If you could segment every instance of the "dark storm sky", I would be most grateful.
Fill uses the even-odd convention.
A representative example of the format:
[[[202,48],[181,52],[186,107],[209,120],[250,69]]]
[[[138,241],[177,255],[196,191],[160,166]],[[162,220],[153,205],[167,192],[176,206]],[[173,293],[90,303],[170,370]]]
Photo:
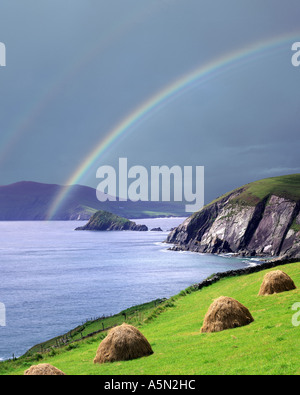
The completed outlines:
[[[120,122],[150,97],[185,74],[217,58],[257,43],[290,34],[291,39],[277,48],[253,57],[231,69],[222,71],[216,76],[186,92],[146,119],[105,152],[81,179],[79,183],[97,187],[96,170],[101,165],[117,165],[119,157],[127,157],[130,165],[205,166],[206,202],[237,186],[262,178],[300,172],[299,155],[300,69],[291,65],[291,46],[294,41],[300,41],[300,1],[248,0],[0,0],[0,41],[6,44],[8,66],[0,68],[0,184],[7,184],[23,180],[64,184],[96,145]]]

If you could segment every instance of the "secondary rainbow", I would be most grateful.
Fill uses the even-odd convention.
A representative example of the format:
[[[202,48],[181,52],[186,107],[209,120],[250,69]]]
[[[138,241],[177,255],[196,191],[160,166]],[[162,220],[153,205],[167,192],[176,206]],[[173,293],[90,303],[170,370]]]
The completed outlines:
[[[159,5],[150,5],[145,3],[131,13],[127,19],[123,18],[118,24],[117,21],[108,28],[109,29],[101,34],[98,42],[90,47],[80,49],[81,51],[76,62],[64,69],[61,67],[58,75],[54,75],[53,79],[46,80],[39,94],[35,100],[33,95],[31,98],[32,102],[27,103],[28,105],[24,106],[23,111],[18,112],[17,116],[11,119],[11,125],[8,127],[9,133],[2,139],[0,147],[0,167],[10,155],[15,145],[19,144],[21,139],[34,125],[36,121],[56,98],[59,96],[66,86],[76,80],[85,67],[90,64],[101,55],[104,56],[105,50],[111,46],[130,31],[136,24],[141,22],[159,9]]]
[[[197,68],[191,72],[178,79],[151,97],[138,107],[110,131],[105,138],[100,141],[66,182],[66,188],[62,188],[61,192],[57,195],[50,208],[48,214],[47,219],[51,220],[55,215],[68,195],[71,187],[79,182],[84,175],[101,155],[125,133],[133,130],[135,126],[151,116],[156,112],[162,109],[163,107],[183,94],[208,80],[226,72],[234,67],[238,67],[257,58],[269,55],[269,51],[280,49],[281,45],[290,43],[290,49],[293,41],[299,39],[300,32],[298,35],[294,33],[258,42],[225,55]]]

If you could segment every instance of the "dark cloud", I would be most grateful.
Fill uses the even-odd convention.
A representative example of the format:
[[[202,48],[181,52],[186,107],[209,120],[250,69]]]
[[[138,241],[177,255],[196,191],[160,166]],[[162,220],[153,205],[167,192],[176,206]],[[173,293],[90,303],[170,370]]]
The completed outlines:
[[[64,183],[99,141],[123,119],[142,103],[171,82],[204,64],[238,49],[246,48],[251,44],[287,34],[300,33],[298,18],[300,7],[299,2],[292,0],[281,3],[272,1],[172,0],[168,1],[154,0],[143,2],[139,0],[43,0],[2,0],[0,7],[0,40],[7,46],[7,68],[0,68],[1,95],[0,100],[0,185],[26,179],[54,183]],[[299,130],[299,89],[300,69],[291,66],[291,41],[286,45],[252,58],[236,67],[225,71],[177,98],[140,124],[106,152],[81,181],[92,186],[97,186],[96,170],[99,165],[117,163],[119,157],[126,156],[132,165],[204,165],[206,169],[206,199],[210,200],[229,189],[262,177],[298,172]]]

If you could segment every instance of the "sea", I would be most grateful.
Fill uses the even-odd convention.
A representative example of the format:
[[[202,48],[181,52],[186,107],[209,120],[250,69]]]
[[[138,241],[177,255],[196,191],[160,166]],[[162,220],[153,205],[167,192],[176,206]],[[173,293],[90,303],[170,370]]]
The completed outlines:
[[[89,231],[75,231],[75,228],[86,223],[81,221],[43,222],[0,222],[0,308],[0,361],[20,356],[33,346],[67,332],[86,321],[94,318],[118,313],[124,309],[160,298],[169,298],[191,285],[202,281],[213,273],[242,268],[259,263],[254,259],[239,258],[228,255],[223,256],[202,254],[190,252],[177,252],[168,250],[170,246],[164,242],[170,229],[182,223],[185,218],[159,218],[135,220],[136,223],[148,225],[149,229],[160,227],[163,231],[136,232],[132,231],[95,232]]]

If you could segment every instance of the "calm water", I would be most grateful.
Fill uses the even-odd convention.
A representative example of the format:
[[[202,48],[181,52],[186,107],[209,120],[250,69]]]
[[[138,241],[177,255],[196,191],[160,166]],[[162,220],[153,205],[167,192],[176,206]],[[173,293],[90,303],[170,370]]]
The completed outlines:
[[[168,245],[163,244],[170,228],[179,224],[183,219],[171,219],[141,220],[135,222],[147,224],[150,228],[160,226],[165,232],[74,232],[75,227],[83,225],[79,222],[0,222],[0,302],[6,305],[6,327],[0,327],[0,359],[5,359],[21,355],[34,345],[66,332],[80,324],[88,318],[117,313],[126,308],[158,298],[168,297],[193,284],[201,281],[213,273],[243,267],[253,263],[244,259],[167,251]]]

